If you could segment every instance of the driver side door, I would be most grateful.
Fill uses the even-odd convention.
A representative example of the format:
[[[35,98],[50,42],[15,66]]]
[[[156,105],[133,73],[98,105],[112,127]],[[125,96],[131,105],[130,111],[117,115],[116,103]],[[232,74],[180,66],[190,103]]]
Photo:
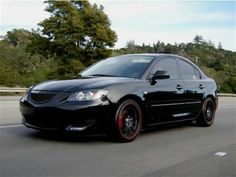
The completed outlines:
[[[180,120],[183,112],[184,106],[184,84],[180,77],[180,75],[177,63],[176,58],[172,57],[161,57],[155,64],[152,69],[150,73],[149,78],[151,78],[153,74],[157,71],[167,71],[167,73],[170,77],[167,79],[158,79],[148,85],[147,91],[145,97],[149,113],[150,120],[149,124],[163,123],[165,122],[176,121]]]

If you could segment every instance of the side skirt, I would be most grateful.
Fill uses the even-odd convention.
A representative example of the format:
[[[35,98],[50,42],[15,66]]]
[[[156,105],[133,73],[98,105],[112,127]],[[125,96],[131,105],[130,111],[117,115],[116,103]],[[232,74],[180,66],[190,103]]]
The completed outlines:
[[[159,125],[168,124],[177,123],[184,122],[193,121],[197,119],[195,118],[191,118],[189,119],[185,119],[173,121],[162,122],[158,123],[150,123],[146,125],[149,127]]]

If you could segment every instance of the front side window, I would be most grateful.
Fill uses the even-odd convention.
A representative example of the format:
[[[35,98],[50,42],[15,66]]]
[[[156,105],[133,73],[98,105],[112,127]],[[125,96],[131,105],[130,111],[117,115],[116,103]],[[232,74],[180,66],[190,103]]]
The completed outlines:
[[[196,76],[196,75],[194,66],[193,66],[185,61],[181,60],[179,60],[179,62],[181,70],[183,80],[195,80],[199,78]]]
[[[162,70],[163,71],[167,71],[170,77],[169,79],[178,79],[179,77],[178,78],[178,73],[177,64],[175,59],[167,58],[162,58],[164,59],[159,60],[156,64],[153,69],[153,73],[154,72]]]

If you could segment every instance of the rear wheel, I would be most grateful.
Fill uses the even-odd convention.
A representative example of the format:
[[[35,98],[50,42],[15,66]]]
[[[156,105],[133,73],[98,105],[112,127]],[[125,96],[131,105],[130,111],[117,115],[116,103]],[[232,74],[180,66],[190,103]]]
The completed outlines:
[[[215,112],[216,108],[214,101],[210,98],[207,98],[204,103],[202,107],[202,109],[200,114],[196,121],[198,125],[203,126],[211,126],[213,124],[215,116]]]
[[[130,142],[134,140],[137,137],[141,130],[142,126],[142,112],[139,105],[134,101],[132,100],[127,100],[122,102],[116,112],[115,121],[115,128],[114,133],[116,140],[118,140],[124,142]]]

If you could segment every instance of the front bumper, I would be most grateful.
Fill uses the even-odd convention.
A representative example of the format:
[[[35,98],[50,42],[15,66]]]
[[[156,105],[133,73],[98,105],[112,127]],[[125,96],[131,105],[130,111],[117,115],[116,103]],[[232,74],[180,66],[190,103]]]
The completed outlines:
[[[80,102],[72,102],[62,101],[62,102],[54,100],[44,103],[36,104],[26,96],[20,100],[20,111],[22,115],[22,122],[25,126],[36,129],[43,130],[55,130],[78,131],[84,131],[82,132],[90,131],[94,131],[98,129],[103,129],[108,126],[111,119],[114,115],[113,106],[107,101],[95,101],[79,103]]]

